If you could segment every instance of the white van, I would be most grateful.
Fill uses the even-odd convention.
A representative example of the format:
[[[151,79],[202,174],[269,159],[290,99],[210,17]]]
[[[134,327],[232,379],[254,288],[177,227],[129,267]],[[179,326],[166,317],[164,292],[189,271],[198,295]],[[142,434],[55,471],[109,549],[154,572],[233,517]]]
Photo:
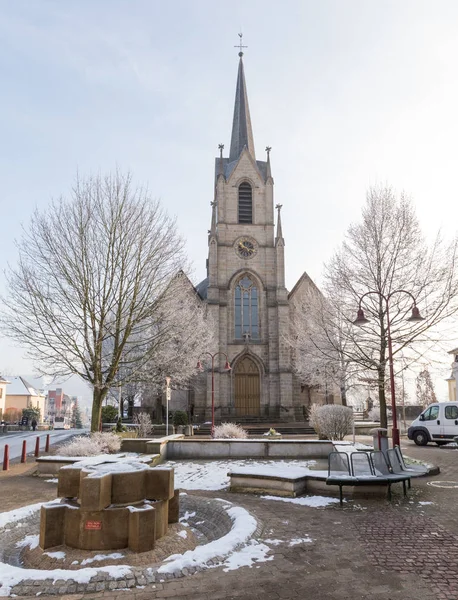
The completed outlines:
[[[458,435],[458,402],[441,402],[430,404],[412,423],[408,430],[408,438],[412,440],[418,445],[422,446],[430,442],[434,442],[439,445],[454,441],[454,437]]]

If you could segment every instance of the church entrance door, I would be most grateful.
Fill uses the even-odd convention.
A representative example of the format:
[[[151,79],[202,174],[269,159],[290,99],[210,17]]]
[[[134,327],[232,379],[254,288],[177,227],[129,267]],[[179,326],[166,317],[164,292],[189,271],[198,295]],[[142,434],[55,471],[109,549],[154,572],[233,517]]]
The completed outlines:
[[[236,416],[260,416],[260,375],[259,370],[256,364],[250,357],[247,356],[237,362],[235,369],[235,402]]]

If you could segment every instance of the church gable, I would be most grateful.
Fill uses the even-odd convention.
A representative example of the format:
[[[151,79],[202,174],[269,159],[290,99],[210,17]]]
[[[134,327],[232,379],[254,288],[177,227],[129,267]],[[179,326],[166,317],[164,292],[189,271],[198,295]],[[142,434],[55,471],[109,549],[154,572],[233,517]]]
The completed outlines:
[[[236,162],[227,181],[228,184],[237,185],[241,180],[246,179],[250,181],[255,185],[264,185],[264,181],[257,164],[246,148],[245,148]]]

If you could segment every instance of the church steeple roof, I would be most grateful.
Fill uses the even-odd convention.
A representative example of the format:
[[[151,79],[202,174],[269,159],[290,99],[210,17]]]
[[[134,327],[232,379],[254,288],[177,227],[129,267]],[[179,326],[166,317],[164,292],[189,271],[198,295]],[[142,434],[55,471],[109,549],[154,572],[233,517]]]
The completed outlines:
[[[244,53],[239,53],[240,58],[239,63],[237,81],[234,110],[229,162],[237,160],[245,146],[255,161],[255,155],[254,142],[251,123],[246,84],[245,79],[243,61],[242,57]]]

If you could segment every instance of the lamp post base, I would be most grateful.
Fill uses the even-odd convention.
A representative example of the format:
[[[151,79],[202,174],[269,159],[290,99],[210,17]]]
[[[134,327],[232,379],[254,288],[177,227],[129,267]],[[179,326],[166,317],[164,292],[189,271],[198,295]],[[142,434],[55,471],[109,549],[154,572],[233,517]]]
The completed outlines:
[[[400,446],[400,433],[398,428],[394,428],[393,426],[392,431],[392,444],[393,448],[396,446]]]

